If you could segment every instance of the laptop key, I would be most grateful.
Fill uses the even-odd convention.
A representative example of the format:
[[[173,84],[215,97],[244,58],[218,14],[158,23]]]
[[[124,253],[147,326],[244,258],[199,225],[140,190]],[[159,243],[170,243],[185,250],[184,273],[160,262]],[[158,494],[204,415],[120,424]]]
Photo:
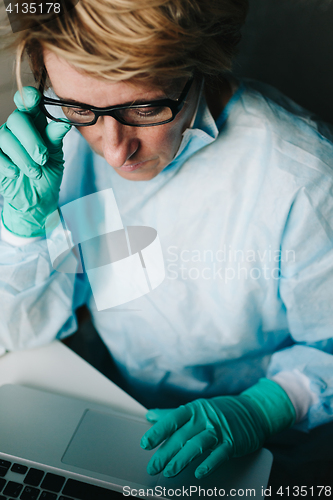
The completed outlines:
[[[74,500],[68,497],[62,496],[58,498],[60,499],[58,500]]]
[[[20,497],[20,500],[35,500],[37,499],[40,492],[40,490],[39,489],[28,486],[26,486],[22,493]]]
[[[11,481],[9,481],[6,486],[3,492],[4,495],[10,496],[16,498],[17,498],[21,491],[23,487],[23,485],[22,484]]]
[[[8,469],[11,465],[11,462],[4,460],[0,459],[0,466],[4,467]]]
[[[1,466],[0,467],[0,477],[4,477],[8,471],[8,468]]]
[[[60,492],[61,489],[65,481],[65,477],[50,473],[47,473],[41,485],[41,488],[55,492]]]
[[[41,494],[41,495],[38,500],[57,500],[57,494],[45,491],[44,490]]]
[[[3,489],[6,483],[6,480],[2,478],[0,478],[0,491]]]
[[[6,497],[2,495],[0,495],[0,500],[7,500],[7,497]]]
[[[11,471],[17,473],[21,474],[25,474],[27,472],[28,468],[29,467],[20,464],[14,463],[11,468]]]
[[[44,475],[44,472],[41,470],[33,468],[30,468],[30,469],[25,478],[23,482],[31,486],[38,486],[42,479]]]

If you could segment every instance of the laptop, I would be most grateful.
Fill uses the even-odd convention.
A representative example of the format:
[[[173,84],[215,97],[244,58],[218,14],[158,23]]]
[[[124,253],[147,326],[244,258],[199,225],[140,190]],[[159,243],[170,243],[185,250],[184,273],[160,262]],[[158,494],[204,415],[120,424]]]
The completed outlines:
[[[264,496],[272,463],[272,454],[265,448],[245,457],[231,460],[206,478],[197,481],[193,472],[205,456],[198,457],[187,468],[174,478],[165,478],[162,473],[151,477],[146,471],[147,464],[156,450],[148,451],[141,449],[139,442],[150,425],[146,420],[112,410],[106,406],[19,385],[6,384],[0,387],[0,500],[10,500],[18,498],[22,500],[114,500],[126,497],[161,498],[183,497],[200,498],[204,496],[230,496],[237,498],[248,496]]]

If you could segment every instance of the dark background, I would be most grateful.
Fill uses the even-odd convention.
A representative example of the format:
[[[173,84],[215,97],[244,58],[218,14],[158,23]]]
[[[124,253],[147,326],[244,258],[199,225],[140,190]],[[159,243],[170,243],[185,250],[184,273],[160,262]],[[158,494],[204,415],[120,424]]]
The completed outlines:
[[[252,77],[275,86],[298,103],[321,116],[324,120],[333,123],[333,0],[250,0],[250,8],[246,25],[243,30],[243,36],[238,57],[234,65],[235,74]]]

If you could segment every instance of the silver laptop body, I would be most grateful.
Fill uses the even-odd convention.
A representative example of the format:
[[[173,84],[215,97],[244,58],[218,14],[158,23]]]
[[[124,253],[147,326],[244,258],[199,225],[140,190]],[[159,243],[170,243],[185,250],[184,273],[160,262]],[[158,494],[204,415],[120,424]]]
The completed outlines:
[[[27,498],[63,500],[108,500],[133,496],[158,498],[187,497],[191,498],[232,496],[233,498],[262,497],[267,484],[273,456],[265,448],[251,455],[229,461],[207,478],[196,480],[194,470],[203,459],[202,455],[175,478],[166,478],[161,474],[151,477],[146,471],[148,461],[156,450],[150,451],[142,450],[140,446],[141,437],[151,425],[140,418],[116,412],[105,406],[77,399],[18,385],[5,385],[0,388],[0,499]]]

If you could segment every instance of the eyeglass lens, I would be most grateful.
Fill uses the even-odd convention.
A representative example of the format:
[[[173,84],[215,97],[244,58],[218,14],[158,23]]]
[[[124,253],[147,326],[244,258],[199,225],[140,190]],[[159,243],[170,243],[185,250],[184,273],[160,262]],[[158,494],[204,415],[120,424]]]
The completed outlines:
[[[170,120],[172,117],[172,112],[169,107],[153,106],[137,108],[126,108],[113,111],[116,117],[120,118],[124,122],[133,125],[148,125],[155,124]],[[44,104],[45,107],[49,115],[54,119],[68,121],[74,124],[88,124],[95,120],[95,112],[81,108],[61,106],[52,104]]]

